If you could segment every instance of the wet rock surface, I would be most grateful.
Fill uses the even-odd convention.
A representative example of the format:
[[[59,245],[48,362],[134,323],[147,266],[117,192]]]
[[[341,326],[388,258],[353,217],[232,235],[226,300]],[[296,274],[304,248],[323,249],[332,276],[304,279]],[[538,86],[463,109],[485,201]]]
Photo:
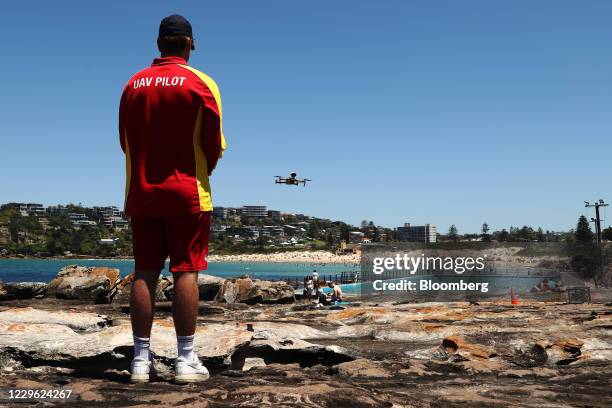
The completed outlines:
[[[152,336],[152,349],[159,377],[151,383],[134,385],[129,383],[128,369],[132,351],[129,317],[119,304],[99,305],[47,298],[49,299],[0,302],[0,387],[73,389],[73,397],[67,401],[47,401],[45,406],[180,406],[241,407],[281,406],[320,407],[540,406],[544,407],[611,406],[610,385],[612,378],[612,306],[603,303],[574,305],[549,302],[525,301],[519,306],[511,306],[508,301],[401,304],[363,302],[347,306],[344,310],[310,309],[307,304],[285,305],[243,305],[209,302],[201,303],[196,336],[196,351],[212,373],[211,380],[201,384],[179,386],[172,383],[173,361],[176,355],[173,325],[168,308],[163,304],[156,313]]]

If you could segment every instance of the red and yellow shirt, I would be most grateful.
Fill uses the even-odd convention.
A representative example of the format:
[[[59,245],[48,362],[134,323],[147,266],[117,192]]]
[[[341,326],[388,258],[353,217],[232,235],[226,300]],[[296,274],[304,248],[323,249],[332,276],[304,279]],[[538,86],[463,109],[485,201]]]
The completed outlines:
[[[155,58],[152,65],[134,75],[126,85],[121,99],[119,117],[119,128],[121,147],[125,153],[126,165],[125,213],[134,216],[172,216],[212,210],[211,191],[209,177],[226,147],[222,129],[222,110],[220,94],[216,83],[205,74],[189,66],[183,58],[177,57]]]

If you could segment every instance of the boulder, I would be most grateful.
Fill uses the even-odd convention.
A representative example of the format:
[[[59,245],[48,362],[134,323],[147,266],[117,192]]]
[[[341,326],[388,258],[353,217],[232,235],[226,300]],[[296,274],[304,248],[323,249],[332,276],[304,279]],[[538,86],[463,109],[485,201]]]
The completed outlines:
[[[113,303],[129,303],[132,283],[134,279],[134,274],[133,272],[122,279],[116,286],[116,291],[111,299]],[[172,280],[160,275],[155,295],[155,301],[166,301],[172,298],[167,298],[167,294],[172,285]]]
[[[295,289],[290,285],[285,282],[279,281],[280,282],[262,281],[257,280],[255,283],[256,290],[247,301],[247,303],[291,303],[295,301]]]
[[[247,277],[246,278],[228,279],[224,281],[216,296],[215,300],[222,302],[232,303],[239,302],[245,302],[254,287],[253,281]]]
[[[74,265],[68,265],[61,269],[57,274],[56,279],[58,278],[72,276],[103,276],[107,278],[114,283],[119,278],[120,274],[120,270],[115,268],[101,267],[89,267]]]
[[[7,293],[7,292],[4,287],[3,282],[0,278],[0,300],[2,300]]]
[[[109,303],[114,296],[119,278],[119,270],[114,268],[98,267],[86,267],[74,265],[70,265],[63,268],[53,280],[48,285],[48,294],[61,299],[92,300],[98,303]]]
[[[30,299],[34,298],[38,299],[42,298],[46,295],[47,291],[47,284],[43,282],[18,282],[16,283],[7,283],[4,288],[5,295],[1,297],[8,300],[11,299]]]
[[[198,279],[199,296],[200,300],[209,301],[214,299],[226,279],[206,274],[199,274]]]
[[[291,303],[295,301],[295,291],[293,287],[285,282],[275,282],[260,280],[252,280],[246,276],[242,278],[232,279],[225,280],[217,293],[216,300],[229,303],[245,303],[249,304],[264,303]]]
[[[216,296],[223,284],[225,280],[224,278],[214,276],[205,274],[199,274],[198,278],[199,300],[204,301],[210,301],[215,300]],[[173,296],[173,276],[170,276],[167,278],[170,283],[171,284],[164,289],[165,296],[168,300],[172,300]]]

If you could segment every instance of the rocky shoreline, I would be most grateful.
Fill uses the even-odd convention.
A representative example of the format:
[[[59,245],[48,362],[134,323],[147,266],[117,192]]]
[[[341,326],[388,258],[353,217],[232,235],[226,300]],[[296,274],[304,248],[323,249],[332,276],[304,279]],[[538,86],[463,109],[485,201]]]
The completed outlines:
[[[119,270],[115,268],[68,265],[60,270],[54,279],[47,283],[43,282],[29,282],[3,283],[0,279],[0,301],[52,298],[80,301],[86,301],[98,304],[115,303],[129,303],[130,290],[134,277],[133,273],[121,278]],[[243,277],[228,279],[221,278],[205,274],[199,274],[198,281],[200,300],[205,301],[215,300],[227,302],[260,303],[290,303],[294,301],[294,288],[285,282],[281,281],[274,282]],[[172,277],[160,276],[155,297],[157,301],[171,301],[173,294],[173,282]]]
[[[67,401],[45,401],[43,406],[133,406],[260,407],[265,406],[336,407],[541,406],[559,407],[588,406],[610,406],[610,384],[612,380],[612,305],[609,292],[599,293],[591,304],[567,304],[562,297],[546,299],[535,294],[513,306],[507,298],[475,302],[378,302],[374,299],[361,299],[340,307],[315,308],[310,302],[282,296],[283,290],[274,283],[206,277],[200,281],[201,298],[196,336],[196,351],[213,375],[206,383],[180,387],[171,382],[173,362],[176,354],[169,291],[172,282],[159,292],[152,337],[152,349],[159,377],[149,384],[129,384],[128,369],[132,351],[129,306],[124,295],[130,281],[120,280],[109,303],[97,303],[98,295],[80,299],[58,296],[68,279],[112,276],[113,271],[86,272],[75,267],[60,274],[43,297],[0,301],[0,388],[69,389],[74,393]],[[0,405],[15,402],[0,398]]]

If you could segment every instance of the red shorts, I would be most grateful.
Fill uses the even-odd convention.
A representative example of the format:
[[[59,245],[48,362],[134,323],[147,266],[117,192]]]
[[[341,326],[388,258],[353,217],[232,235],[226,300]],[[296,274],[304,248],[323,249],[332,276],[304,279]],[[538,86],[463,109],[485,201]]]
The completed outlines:
[[[164,268],[166,258],[170,255],[170,272],[193,272],[207,269],[207,258],[211,216],[211,212],[200,212],[181,216],[163,217],[131,217],[133,248],[136,269],[160,270]]]

